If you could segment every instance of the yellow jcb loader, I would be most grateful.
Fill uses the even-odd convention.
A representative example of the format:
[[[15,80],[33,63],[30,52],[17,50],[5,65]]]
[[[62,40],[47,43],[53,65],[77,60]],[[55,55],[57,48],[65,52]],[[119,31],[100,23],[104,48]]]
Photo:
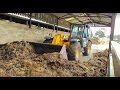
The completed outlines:
[[[72,60],[80,60],[80,53],[82,52],[84,56],[88,56],[90,54],[92,42],[91,41],[92,33],[89,26],[87,25],[85,25],[73,24],[71,28],[70,34],[56,34],[53,38],[52,35],[45,37],[44,45],[46,45],[43,47],[47,46],[49,47],[44,49],[46,50],[47,48],[47,50],[51,49],[51,52],[53,49],[53,52],[60,52],[65,59]]]

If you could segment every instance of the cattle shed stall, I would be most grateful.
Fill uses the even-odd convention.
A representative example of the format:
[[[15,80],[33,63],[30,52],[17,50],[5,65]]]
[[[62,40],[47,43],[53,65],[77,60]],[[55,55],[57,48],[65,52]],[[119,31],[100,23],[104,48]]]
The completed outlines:
[[[1,31],[0,32],[0,40],[1,38],[0,44],[11,43],[9,42],[18,41],[27,41],[40,43],[44,41],[44,37],[52,33],[53,36],[59,33],[69,34],[71,30],[71,25],[74,24],[80,24],[82,25],[87,24],[91,26],[92,27],[111,27],[110,39],[109,44],[109,53],[108,62],[109,60],[107,74],[109,76],[115,76],[114,73],[115,70],[112,57],[112,51],[114,46],[115,45],[111,43],[113,39],[114,33],[114,27],[116,14],[110,13],[0,13],[0,19],[1,17],[0,23],[0,27]],[[112,50],[111,48],[112,45]],[[114,51],[115,53],[115,48]]]

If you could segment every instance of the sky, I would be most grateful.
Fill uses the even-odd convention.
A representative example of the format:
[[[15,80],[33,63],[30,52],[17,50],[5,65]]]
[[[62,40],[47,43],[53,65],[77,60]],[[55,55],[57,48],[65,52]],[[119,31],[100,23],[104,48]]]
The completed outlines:
[[[110,35],[110,32],[111,28],[109,27],[90,27],[92,31],[93,35],[95,35],[96,31],[98,31],[102,29],[106,29],[104,30],[102,31],[105,33],[105,37],[106,36]]]
[[[117,13],[116,19],[115,22],[114,35],[120,35],[120,13]]]
[[[115,35],[120,35],[120,13],[117,13],[116,20],[115,21],[114,34]],[[105,29],[104,33],[105,31],[105,36],[106,36],[110,35],[111,27],[91,27],[93,34],[94,35],[96,34],[94,33],[102,28],[104,28]]]

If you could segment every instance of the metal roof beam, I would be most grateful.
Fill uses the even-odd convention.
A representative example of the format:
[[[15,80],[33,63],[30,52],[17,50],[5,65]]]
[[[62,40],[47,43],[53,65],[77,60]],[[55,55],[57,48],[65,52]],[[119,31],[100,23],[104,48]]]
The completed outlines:
[[[110,25],[109,24],[105,24],[97,22],[93,22],[96,24],[104,25],[102,26],[96,26],[96,25],[93,27],[110,27]],[[78,24],[80,25],[91,24],[91,22],[87,22],[83,24]],[[70,23],[73,24],[77,24],[75,23]]]
[[[101,20],[100,15],[98,14],[97,15],[100,22]]]
[[[94,23],[92,19],[91,19],[87,13],[84,13],[84,15],[88,17],[89,21],[92,23]]]
[[[70,18],[72,17],[70,16],[66,17],[61,17],[58,19],[63,19]],[[111,17],[104,16],[100,16],[98,17],[106,18],[110,18]],[[80,17],[89,17],[87,16],[81,16],[75,15],[73,16]],[[91,17],[97,17],[99,16],[88,16]]]
[[[83,21],[79,20],[77,17],[73,16],[77,21],[83,23]]]
[[[110,24],[109,22],[100,21],[98,20],[94,20],[94,22],[99,22],[103,23]]]
[[[92,22],[86,22],[84,23],[78,25],[83,25],[91,23]],[[73,24],[79,24],[77,23],[70,23]]]
[[[94,23],[102,24],[107,26],[111,26],[111,23],[105,22],[94,21]]]
[[[111,17],[113,16],[104,14],[98,13],[95,14],[99,14],[100,17],[101,15],[106,17],[113,18]]]
[[[96,23],[106,25],[110,26],[112,24],[108,23],[98,22],[94,22]]]
[[[78,19],[73,13],[68,13],[68,15],[70,15],[76,19],[77,21],[82,23],[83,25],[83,23],[80,19],[79,21],[79,17]]]
[[[83,22],[76,17],[74,17],[77,21],[83,23]]]
[[[60,17],[58,17],[59,19],[64,18],[69,15],[67,14],[65,15],[64,15]]]
[[[59,17],[51,13],[45,13],[47,14],[55,17],[57,18]]]

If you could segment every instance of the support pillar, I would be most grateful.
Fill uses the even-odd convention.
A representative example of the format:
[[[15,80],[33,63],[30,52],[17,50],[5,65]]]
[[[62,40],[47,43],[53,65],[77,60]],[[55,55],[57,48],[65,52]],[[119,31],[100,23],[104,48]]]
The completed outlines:
[[[12,17],[10,15],[10,22],[12,22]]]
[[[108,64],[108,76],[110,77],[114,77],[115,76],[114,73],[114,69],[112,55],[111,46],[111,42],[113,39],[115,26],[115,22],[117,13],[113,13],[112,17],[111,26],[110,38],[109,45],[109,52],[108,61],[109,59]]]
[[[58,22],[59,18],[57,18],[57,26],[56,33],[58,30]]]
[[[31,23],[32,13],[30,13],[30,17],[29,24],[29,28],[31,28]]]
[[[53,30],[54,32],[55,29],[55,25],[54,23]]]
[[[111,52],[111,42],[113,39],[114,34],[115,22],[117,13],[113,13],[112,17],[111,26],[111,28],[110,38],[109,45],[109,52]]]

